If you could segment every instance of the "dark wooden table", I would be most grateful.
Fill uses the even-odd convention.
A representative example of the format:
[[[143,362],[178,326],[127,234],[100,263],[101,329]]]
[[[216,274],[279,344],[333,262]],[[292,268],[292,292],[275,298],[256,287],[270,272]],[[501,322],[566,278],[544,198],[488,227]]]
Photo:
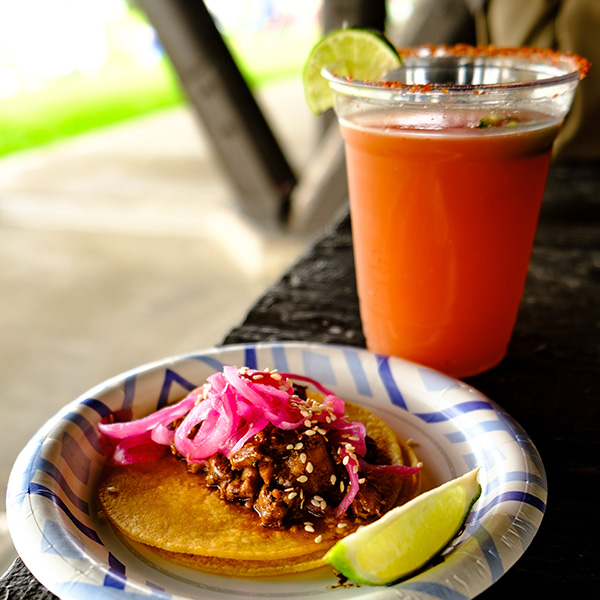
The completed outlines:
[[[600,163],[571,165],[558,163],[552,167],[522,305],[508,355],[497,368],[467,381],[506,409],[527,431],[539,450],[547,470],[549,486],[547,510],[540,529],[524,556],[494,585],[478,597],[485,600],[565,598],[590,598],[599,589],[597,537],[598,523],[600,368]],[[226,336],[225,344],[271,340],[296,340],[364,346],[355,288],[350,221],[346,216],[329,235],[322,239],[252,307],[244,322]],[[55,598],[37,582],[19,558],[0,582],[0,597],[4,600]]]

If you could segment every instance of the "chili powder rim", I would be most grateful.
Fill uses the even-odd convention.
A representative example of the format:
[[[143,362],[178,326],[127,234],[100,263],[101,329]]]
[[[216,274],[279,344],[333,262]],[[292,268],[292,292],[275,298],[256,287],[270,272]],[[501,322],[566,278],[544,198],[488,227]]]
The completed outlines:
[[[499,92],[508,91],[525,90],[575,82],[586,77],[591,65],[587,59],[573,53],[538,47],[498,47],[491,45],[474,46],[465,44],[449,45],[439,45],[426,44],[418,46],[397,49],[402,60],[425,58],[463,58],[467,60],[475,60],[479,58],[515,59],[531,64],[539,63],[557,69],[564,69],[565,73],[553,75],[534,80],[497,83],[466,84],[442,84],[436,83],[414,84],[397,81],[375,81],[357,80],[350,77],[340,76],[325,68],[322,74],[331,84],[362,89],[369,92],[423,93],[428,95],[447,94]]]

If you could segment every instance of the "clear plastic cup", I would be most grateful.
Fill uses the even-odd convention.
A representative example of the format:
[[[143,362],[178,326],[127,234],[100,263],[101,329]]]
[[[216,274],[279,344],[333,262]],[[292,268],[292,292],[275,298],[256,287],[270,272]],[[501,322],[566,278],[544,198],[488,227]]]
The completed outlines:
[[[580,78],[584,76],[589,65],[580,57],[551,51],[430,46],[403,51],[403,66],[379,83],[353,81],[325,72],[335,96],[335,109],[345,144],[357,282],[361,316],[368,349],[405,358],[436,368],[455,377],[471,376],[495,366],[505,355],[522,295],[554,140],[570,107]]]

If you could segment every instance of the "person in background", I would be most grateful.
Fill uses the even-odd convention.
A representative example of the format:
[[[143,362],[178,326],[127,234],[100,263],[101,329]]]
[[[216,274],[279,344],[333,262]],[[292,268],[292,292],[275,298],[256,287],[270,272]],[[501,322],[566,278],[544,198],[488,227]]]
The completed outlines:
[[[398,45],[413,45],[423,43],[472,43],[499,46],[524,46],[550,48],[583,56],[593,63],[588,76],[578,87],[572,108],[555,143],[554,157],[561,160],[599,160],[600,154],[600,0],[420,0],[403,31]]]
[[[588,75],[578,88],[572,108],[555,144],[554,157],[564,159],[600,159],[600,61],[600,1],[595,0],[499,0],[488,0],[475,10],[476,35],[478,43],[487,43],[499,46],[533,46],[551,48],[581,55],[593,63]]]

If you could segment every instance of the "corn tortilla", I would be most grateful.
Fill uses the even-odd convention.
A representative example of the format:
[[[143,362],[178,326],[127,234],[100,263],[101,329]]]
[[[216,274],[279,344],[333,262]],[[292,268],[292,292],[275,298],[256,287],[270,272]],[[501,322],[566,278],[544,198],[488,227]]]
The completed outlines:
[[[320,567],[322,555],[339,539],[349,534],[364,522],[349,518],[336,519],[332,516],[321,519],[313,518],[314,532],[305,531],[302,524],[281,528],[263,528],[254,510],[220,499],[219,492],[204,485],[203,475],[189,473],[184,461],[169,455],[157,461],[124,466],[110,464],[105,467],[98,487],[98,498],[103,511],[115,527],[128,538],[152,548],[162,556],[179,563],[213,573],[257,576],[296,572]],[[386,463],[416,465],[417,459],[412,451],[382,420],[366,409],[346,402],[347,419],[364,423],[368,434],[386,454]],[[421,478],[417,475],[403,477],[391,476],[378,480],[378,485],[383,484],[389,508],[405,502],[418,493]],[[344,528],[337,527],[340,522],[345,524]]]

